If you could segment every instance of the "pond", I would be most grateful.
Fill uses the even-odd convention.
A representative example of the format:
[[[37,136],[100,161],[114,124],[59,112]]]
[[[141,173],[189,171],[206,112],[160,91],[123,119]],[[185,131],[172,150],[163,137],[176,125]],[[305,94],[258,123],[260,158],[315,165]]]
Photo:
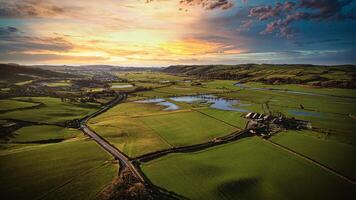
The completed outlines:
[[[164,106],[167,107],[162,110],[178,110],[179,108],[180,107],[175,104],[170,102],[169,102],[162,98],[152,98],[154,99],[149,99],[136,101],[134,102],[143,103],[154,103],[156,105]]]
[[[239,100],[229,100],[224,98],[220,98],[213,95],[197,95],[193,96],[187,96],[175,97],[169,98],[174,101],[181,102],[191,103],[199,101],[204,101],[211,104],[210,107],[213,108],[221,110],[235,111],[242,112],[248,112],[248,110],[235,107],[234,106],[234,105],[245,106],[250,106],[247,104],[241,104]]]

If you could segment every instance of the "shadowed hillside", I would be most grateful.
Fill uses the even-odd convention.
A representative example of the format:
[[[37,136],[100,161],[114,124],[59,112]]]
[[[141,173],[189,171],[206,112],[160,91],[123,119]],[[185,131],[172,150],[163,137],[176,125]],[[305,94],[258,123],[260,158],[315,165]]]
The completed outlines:
[[[56,72],[48,70],[37,68],[22,66],[15,64],[0,64],[0,79],[4,81],[14,82],[25,81],[30,80],[36,78],[74,78],[78,77],[78,76],[71,74]]]

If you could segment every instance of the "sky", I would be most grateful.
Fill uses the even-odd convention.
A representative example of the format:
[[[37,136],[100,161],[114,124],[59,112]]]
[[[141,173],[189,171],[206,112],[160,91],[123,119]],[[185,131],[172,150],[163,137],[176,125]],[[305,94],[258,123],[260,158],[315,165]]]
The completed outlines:
[[[239,64],[243,63],[316,64],[324,65],[347,64],[356,64],[356,1],[350,0],[293,0],[287,1],[263,0],[93,0],[0,0],[0,63],[67,65],[89,65],[100,64],[130,66],[164,66],[182,64]]]

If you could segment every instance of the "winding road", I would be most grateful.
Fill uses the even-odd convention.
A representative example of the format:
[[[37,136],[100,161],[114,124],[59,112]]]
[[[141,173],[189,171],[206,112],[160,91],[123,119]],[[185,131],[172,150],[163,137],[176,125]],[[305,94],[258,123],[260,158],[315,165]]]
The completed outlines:
[[[133,176],[137,178],[140,182],[145,183],[145,180],[143,176],[139,171],[132,163],[125,154],[112,145],[98,134],[87,126],[87,122],[92,118],[107,111],[109,109],[117,104],[126,98],[126,95],[121,95],[117,94],[116,98],[106,105],[104,106],[99,110],[87,116],[81,120],[80,121],[80,129],[87,135],[95,141],[105,150],[118,160],[119,160],[121,169],[126,167],[132,172]]]

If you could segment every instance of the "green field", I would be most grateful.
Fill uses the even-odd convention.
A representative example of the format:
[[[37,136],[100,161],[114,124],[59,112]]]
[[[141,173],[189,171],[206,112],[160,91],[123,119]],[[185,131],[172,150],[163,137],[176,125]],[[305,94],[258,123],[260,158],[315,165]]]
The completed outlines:
[[[161,111],[162,107],[151,104],[137,103],[131,102],[129,103],[123,103],[118,105],[101,115],[94,118],[89,121],[89,126],[94,129],[94,130],[128,155],[134,157],[146,153],[171,147],[170,145],[160,137],[160,135],[155,132],[144,124],[140,119],[134,116],[156,113]]]
[[[19,101],[12,99],[8,99],[6,100],[0,100],[0,112],[3,111],[17,109],[19,109],[34,106],[38,105],[38,103],[36,102],[29,102]]]
[[[46,83],[45,85],[49,87],[68,87],[72,85],[70,81],[63,80],[63,81],[54,82]]]
[[[270,88],[284,90],[289,90],[301,92],[306,92],[320,94],[336,96],[347,97],[356,97],[356,91],[351,89],[334,88],[330,88],[314,87],[306,85],[288,84],[269,85],[261,83],[254,82],[250,82],[245,85],[251,87],[264,88]]]
[[[273,141],[319,162],[325,165],[330,167],[335,170],[356,181],[356,171],[354,170],[356,167],[356,157],[351,155],[356,155],[356,147],[354,146],[334,141],[321,138],[318,138],[318,133],[310,131],[287,131],[278,134],[272,137]]]
[[[234,199],[238,198],[243,199],[353,199],[349,197],[354,196],[355,186],[324,170],[310,163],[300,159],[271,145],[264,142],[260,139],[255,137],[245,139],[232,143],[212,148],[195,153],[177,154],[172,154],[147,163],[143,164],[142,169],[148,177],[153,183],[191,199]]]
[[[230,111],[225,111],[214,109],[208,108],[206,109],[199,109],[199,111],[213,117],[232,125],[237,127],[241,129],[244,129],[246,125],[247,121],[245,118],[241,117],[241,113],[240,112]]]
[[[174,146],[181,146],[188,145],[205,142],[211,140],[216,137],[226,135],[236,130],[237,129],[210,117],[201,114],[197,112],[181,112],[183,113],[178,113],[163,115],[159,115],[144,117],[140,118],[146,125],[152,129],[162,137],[170,144]]]
[[[191,153],[174,153],[140,164],[141,169],[153,184],[191,199],[356,199],[356,186],[335,174],[337,173],[356,181],[356,133],[356,91],[349,89],[315,87],[315,84],[328,84],[334,80],[350,82],[350,73],[342,73],[332,68],[309,69],[301,67],[287,70],[277,67],[261,70],[261,66],[241,68],[239,72],[235,66],[217,66],[227,74],[217,72],[213,66],[203,66],[208,69],[207,75],[188,67],[188,73],[183,73],[179,76],[157,72],[114,72],[121,82],[109,81],[104,83],[113,86],[133,85],[128,88],[115,88],[116,92],[131,91],[142,88],[141,92],[130,93],[129,98],[105,112],[89,120],[88,126],[109,142],[131,158],[161,150],[203,143],[244,129],[248,120],[242,117],[246,112],[256,112],[268,114],[282,114],[286,116],[310,121],[314,130],[294,131],[290,130],[277,133],[267,140],[255,136],[242,139]],[[81,118],[100,109],[99,103],[73,103],[63,101],[59,98],[47,97],[19,97],[0,100],[0,130],[7,130],[9,124],[13,125],[19,120],[46,124],[22,127],[0,138],[0,185],[1,197],[5,199],[70,199],[77,200],[92,199],[117,176],[118,166],[116,161],[93,141],[89,139],[76,129],[63,128],[66,121]],[[213,109],[211,99],[202,98],[194,102],[174,101],[171,97],[195,95],[198,94],[211,94],[215,97],[238,100],[234,107],[245,111],[233,111]],[[45,84],[60,96],[85,94],[87,92],[107,92],[101,87],[63,88],[71,85],[71,81],[59,81],[65,79],[52,79],[55,81]],[[134,102],[154,97],[160,98],[178,106],[178,110],[165,110],[165,106],[154,103]],[[112,95],[105,94],[95,99],[102,104],[112,100]],[[277,80],[292,80],[299,84],[282,84]],[[246,87],[234,86],[237,81],[251,81],[243,83]],[[207,80],[213,77],[224,77],[232,80]],[[332,169],[335,173],[320,167],[317,163]],[[13,87],[19,87],[32,82],[26,81]],[[315,74],[304,74],[303,69]],[[319,78],[318,82],[313,81],[316,75]],[[191,78],[188,74],[198,75]],[[324,70],[331,70],[327,74]],[[273,80],[271,84],[266,83]]]
[[[65,121],[70,120],[81,118],[87,115],[92,112],[96,111],[100,106],[96,104],[87,104],[77,103],[61,102],[60,98],[44,97],[34,97],[30,98],[24,97],[15,98],[15,100],[21,100],[30,102],[28,104],[32,104],[31,102],[40,102],[45,104],[45,106],[37,109],[33,109],[9,112],[0,114],[0,119],[15,119],[36,122],[54,123],[59,124],[63,124]]]
[[[327,134],[330,139],[334,139],[341,142],[352,144],[356,144],[356,135],[353,133],[356,127],[355,119],[351,118],[350,115],[355,115],[356,101],[355,99],[345,98],[333,96],[318,96],[305,94],[291,93],[278,91],[268,90],[243,89],[238,91],[218,95],[229,98],[234,98],[249,102],[253,104],[252,108],[246,107],[246,109],[262,113],[270,113],[268,112],[276,113],[280,112],[289,117],[294,117],[300,119],[311,121],[312,126],[320,129]],[[296,114],[292,112],[300,112],[303,114]],[[305,108],[301,110],[301,104]],[[317,92],[315,88],[313,92]]]
[[[126,79],[129,81],[140,81],[151,82],[170,81],[174,81],[183,80],[184,78],[185,77],[176,76],[163,73],[155,72],[129,72],[125,73],[117,73],[117,75],[119,78]]]
[[[110,156],[99,148],[96,143],[88,140],[78,140],[76,141],[64,142],[53,144],[47,144],[30,147],[8,152],[0,155],[0,174],[2,174],[0,181],[0,189],[2,198],[7,199],[22,199],[26,200],[42,198],[47,199],[89,199],[94,198],[97,192],[98,192],[113,179],[117,171],[117,167],[109,162]]]
[[[24,85],[29,84],[33,82],[33,80],[27,80],[29,81],[24,81],[15,83],[15,85],[21,86]]]
[[[37,126],[32,126],[24,127],[12,133],[10,138],[8,142],[15,143],[38,143],[43,142],[58,141],[76,137],[81,132],[75,129],[67,129],[62,127],[49,125],[39,125]]]
[[[195,111],[186,110],[168,111],[162,111],[162,106],[146,103],[140,103],[131,102],[121,104],[111,109],[107,112],[89,121],[89,123],[92,128],[130,156],[135,156],[154,151],[168,148],[171,146],[177,146],[188,145],[205,142],[219,136],[227,135],[238,129],[219,120],[207,116]]]

